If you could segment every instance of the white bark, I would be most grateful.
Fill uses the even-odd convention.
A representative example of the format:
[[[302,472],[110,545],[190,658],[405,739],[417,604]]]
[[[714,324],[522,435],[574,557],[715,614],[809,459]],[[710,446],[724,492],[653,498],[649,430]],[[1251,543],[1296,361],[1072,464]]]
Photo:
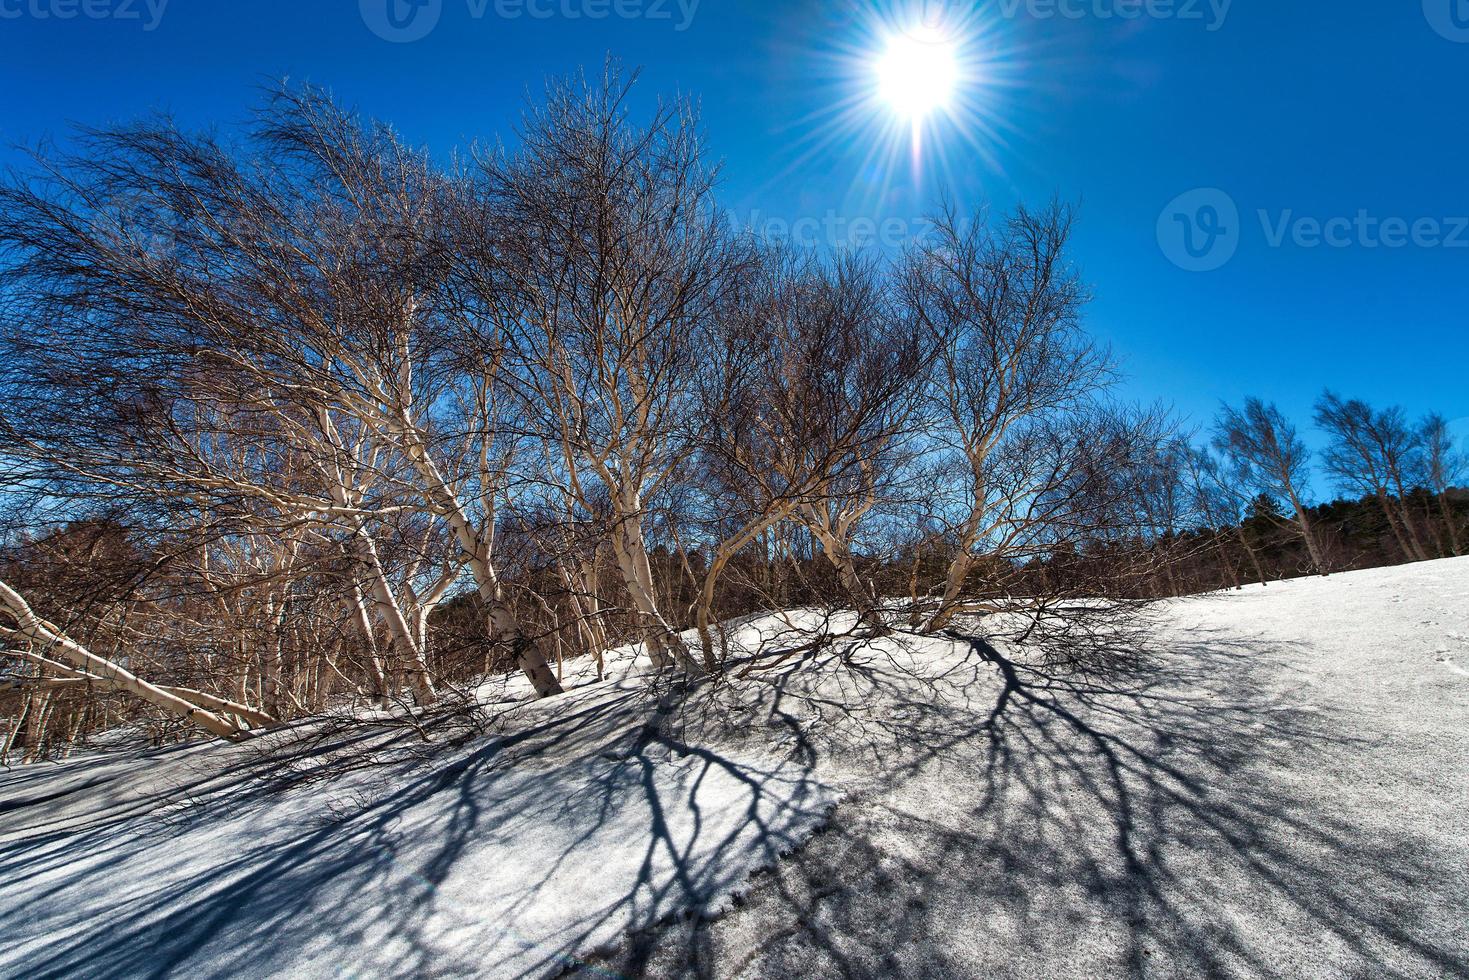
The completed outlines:
[[[490,547],[471,521],[458,495],[446,482],[405,412],[391,427],[392,433],[425,483],[425,495],[440,515],[448,521],[477,585],[493,635],[508,643],[518,665],[540,697],[561,694],[562,689],[535,639],[527,634],[505,597],[502,584],[492,561]]]
[[[422,644],[409,623],[383,565],[374,539],[363,517],[355,513],[344,521],[351,536],[351,548],[365,576],[374,606],[392,641],[402,652],[409,665],[409,670],[418,700],[425,705],[433,704],[438,697],[431,679]],[[360,493],[341,465],[334,462],[331,468],[330,491],[334,502],[345,511],[356,511]],[[328,411],[323,407],[316,413],[323,433],[339,460],[348,457],[349,451]]]
[[[19,636],[24,641],[6,652],[37,663],[44,663],[49,659],[29,648],[33,644],[54,651],[68,664],[86,674],[102,679],[115,688],[135,695],[220,737],[236,739],[247,734],[244,729],[179,696],[143,680],[113,662],[97,656],[36,616],[23,597],[4,582],[0,582],[0,603],[17,622],[17,630],[4,632]]]

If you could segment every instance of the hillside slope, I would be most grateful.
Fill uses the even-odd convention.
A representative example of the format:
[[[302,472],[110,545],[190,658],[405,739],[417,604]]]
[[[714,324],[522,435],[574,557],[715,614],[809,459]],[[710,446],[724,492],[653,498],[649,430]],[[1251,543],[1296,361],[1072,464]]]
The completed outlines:
[[[1460,559],[1283,583],[1173,602],[1161,611],[1154,669],[1106,684],[1051,677],[997,653],[991,659],[1003,684],[967,731],[936,744],[930,760],[843,804],[820,837],[753,887],[739,910],[711,924],[650,930],[598,966],[627,974],[765,977],[864,976],[943,977],[1291,976],[1469,977],[1469,560]]]
[[[514,680],[484,688],[485,716],[443,719],[425,741],[411,728],[320,720],[245,746],[200,745],[0,772],[0,976],[501,976],[553,974],[772,976],[1454,975],[1469,972],[1469,766],[1469,561],[1456,560],[1284,583],[1174,602],[1158,611],[1142,668],[1104,682],[1050,674],[1001,642],[906,639],[804,650],[806,637],[844,625],[805,613],[748,624],[736,641],[757,653],[724,689],[699,692],[653,733],[643,719],[674,702],[649,688],[641,658],[618,658],[611,682],[576,676],[569,697],[530,704]],[[704,923],[676,918],[690,909],[724,913]]]

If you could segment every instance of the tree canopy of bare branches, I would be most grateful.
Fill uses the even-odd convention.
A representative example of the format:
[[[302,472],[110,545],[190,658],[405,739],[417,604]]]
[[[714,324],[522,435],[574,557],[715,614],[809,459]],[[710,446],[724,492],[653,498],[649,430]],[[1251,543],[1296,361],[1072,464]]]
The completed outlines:
[[[1198,587],[1202,574],[1238,586],[1242,560],[1265,582],[1274,525],[1295,534],[1317,572],[1333,565],[1309,499],[1311,458],[1287,418],[1257,398],[1222,414],[1211,450],[1189,445],[1167,411],[1117,403],[1113,357],[1085,329],[1089,291],[1069,252],[1076,215],[1068,206],[940,214],[934,235],[899,254],[807,254],[752,239],[719,220],[718,183],[692,103],[677,99],[641,109],[632,78],[610,66],[601,75],[554,82],[507,145],[491,142],[447,164],[315,89],[284,87],[267,95],[246,127],[225,134],[186,132],[164,117],[82,133],[64,150],[46,146],[0,189],[0,714],[28,759],[124,720],[172,738],[185,726],[230,739],[333,706],[423,710],[496,672],[518,669],[535,697],[560,694],[563,661],[638,643],[655,669],[702,680],[723,675],[722,623],[799,603],[858,609],[863,630],[946,630],[964,615],[1064,616],[1093,599],[1117,604]],[[1340,485],[1376,498],[1406,558],[1461,550],[1463,461],[1441,417],[1420,423],[1327,393],[1317,415],[1331,441],[1322,466]]]

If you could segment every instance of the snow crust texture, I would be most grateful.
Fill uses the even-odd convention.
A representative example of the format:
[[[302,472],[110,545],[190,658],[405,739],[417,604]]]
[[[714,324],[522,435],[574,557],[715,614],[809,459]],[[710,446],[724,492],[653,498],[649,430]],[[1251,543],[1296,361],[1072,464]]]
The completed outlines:
[[[625,930],[696,908],[712,908],[751,872],[795,848],[826,816],[837,795],[797,762],[751,753],[736,756],[666,738],[649,740],[642,726],[650,694],[629,685],[579,692],[554,708],[533,706],[508,734],[448,750],[421,743],[413,733],[310,727],[277,736],[278,746],[197,746],[120,759],[101,757],[5,773],[0,783],[0,977],[462,977],[542,975],[560,972],[573,953],[609,944]]]
[[[1173,602],[1160,612],[1146,667],[1104,680],[1061,676],[1025,666],[1017,651],[993,649],[988,703],[960,731],[919,718],[908,738],[932,751],[846,801],[809,846],[758,879],[736,911],[710,924],[680,924],[643,933],[586,975],[758,977],[1112,978],[1117,977],[1469,977],[1469,558],[1282,583]]]
[[[745,623],[730,638],[738,662],[730,683],[682,697],[651,684],[636,649],[612,656],[606,682],[577,664],[567,697],[531,704],[513,678],[485,685],[490,732],[441,726],[426,743],[411,729],[369,723],[300,725],[261,743],[98,755],[0,773],[0,977],[364,977],[637,976],[797,977],[1469,976],[1469,559],[1282,583],[1178,601],[1157,610],[1152,630],[1087,640],[1134,644],[1131,669],[1104,676],[1056,673],[999,634],[925,639],[901,635],[856,645],[841,639],[853,622],[805,611]]]

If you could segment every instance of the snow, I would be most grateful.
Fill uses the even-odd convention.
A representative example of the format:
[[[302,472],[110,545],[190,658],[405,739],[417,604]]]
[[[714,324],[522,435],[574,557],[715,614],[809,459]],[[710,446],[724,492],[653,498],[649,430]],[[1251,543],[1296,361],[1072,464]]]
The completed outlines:
[[[932,748],[845,799],[821,834],[745,892],[739,908],[709,924],[678,923],[637,936],[597,962],[600,969],[653,976],[700,975],[800,978],[818,976],[997,977],[1430,977],[1469,976],[1469,686],[1459,668],[1469,662],[1469,558],[1280,583],[1169,603],[1146,644],[1152,662],[1132,673],[1103,679],[1067,677],[1027,666],[1020,653],[997,641],[989,704],[958,731],[923,723],[910,738]]]
[[[1358,975],[1436,976],[1469,973],[1469,766],[1469,559],[1269,585],[1173,602],[1157,611],[1138,669],[1103,679],[1047,672],[996,633],[971,643],[900,635],[856,646],[842,638],[853,619],[804,610],[742,623],[730,637],[739,662],[731,683],[680,700],[654,686],[636,649],[609,656],[609,681],[597,682],[586,662],[569,669],[567,697],[532,703],[516,677],[484,685],[492,735],[447,722],[426,743],[410,728],[319,721],[270,736],[269,745],[201,745],[94,756],[0,773],[0,976],[396,976],[645,975],[793,976]],[[652,712],[667,713],[656,736],[643,724]]]
[[[0,778],[0,936],[0,975],[413,976],[517,975],[556,971],[574,952],[607,943],[626,929],[692,908],[713,907],[753,870],[792,849],[825,817],[836,795],[799,764],[754,753],[733,755],[668,739],[637,745],[648,698],[639,687],[606,685],[550,707],[536,705],[531,722],[502,737],[446,751],[417,743],[414,734],[298,727],[264,755],[258,746],[197,746],[120,759],[99,758],[9,772]]]

